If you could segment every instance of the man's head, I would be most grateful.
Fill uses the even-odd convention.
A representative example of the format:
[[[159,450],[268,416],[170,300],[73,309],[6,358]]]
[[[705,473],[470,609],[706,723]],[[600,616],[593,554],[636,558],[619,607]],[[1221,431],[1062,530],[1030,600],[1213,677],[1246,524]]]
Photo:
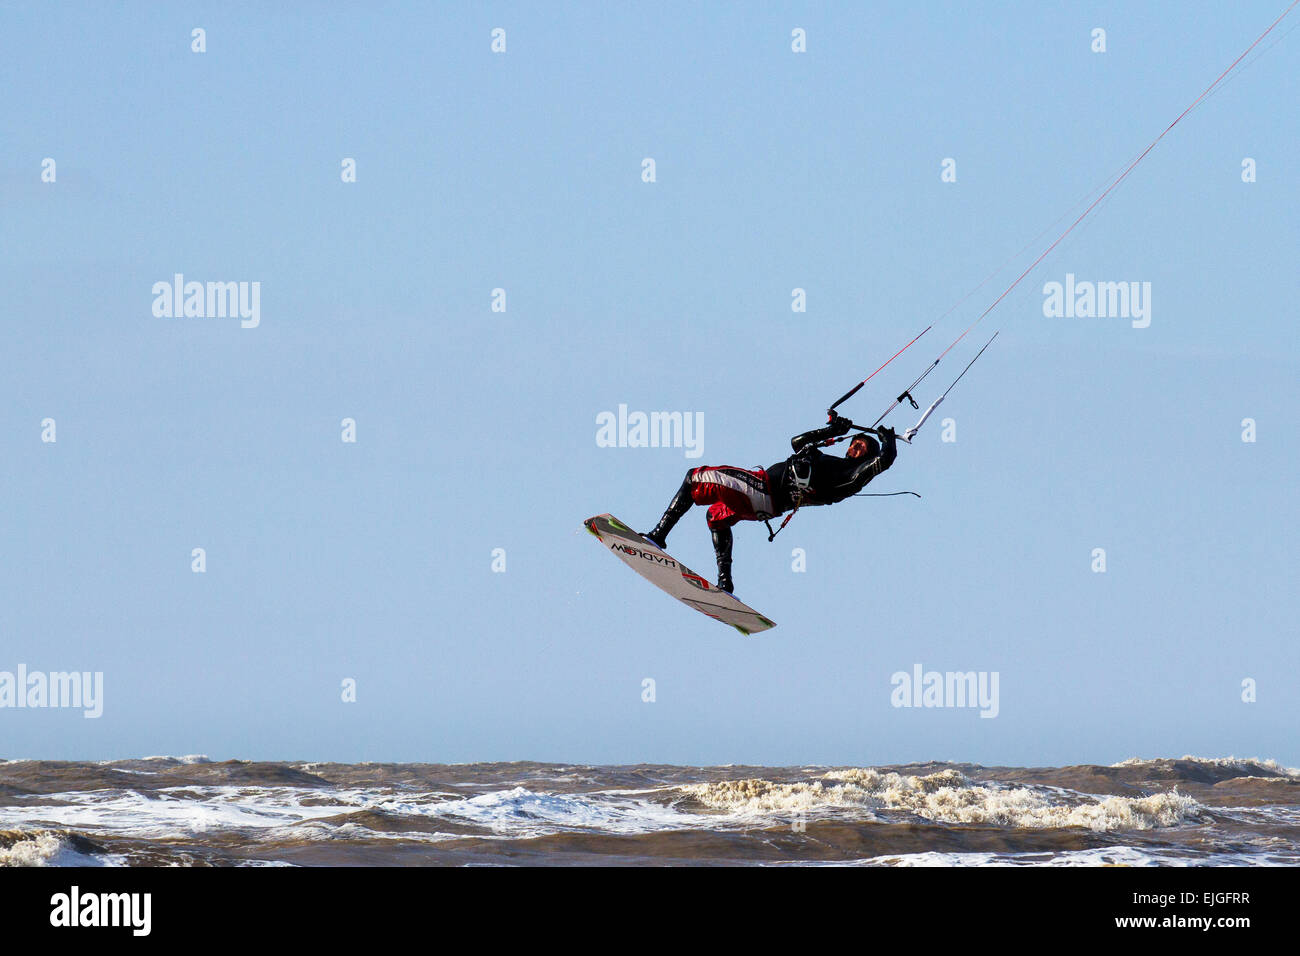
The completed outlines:
[[[852,459],[865,458],[874,458],[878,456],[880,448],[877,442],[865,433],[859,433],[852,438],[847,452],[845,456]]]

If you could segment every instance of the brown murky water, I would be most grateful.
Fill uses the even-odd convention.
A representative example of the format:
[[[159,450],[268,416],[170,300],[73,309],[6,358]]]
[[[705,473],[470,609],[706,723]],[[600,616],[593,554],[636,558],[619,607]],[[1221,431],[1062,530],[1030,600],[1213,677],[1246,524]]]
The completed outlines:
[[[1271,865],[1300,863],[1300,773],[1269,761],[1185,758],[1095,766],[1019,768],[934,763],[878,768],[606,766],[506,763],[455,765],[214,762],[201,758],[154,758],[97,763],[22,761],[0,762],[0,865],[479,865],[856,864],[879,865]]]

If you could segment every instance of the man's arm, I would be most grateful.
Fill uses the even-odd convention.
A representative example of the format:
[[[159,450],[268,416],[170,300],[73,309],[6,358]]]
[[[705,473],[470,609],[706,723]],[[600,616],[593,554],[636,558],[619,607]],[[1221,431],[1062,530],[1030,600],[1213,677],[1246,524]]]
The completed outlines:
[[[791,445],[796,453],[811,445],[815,444],[830,438],[839,437],[846,434],[851,429],[848,421],[837,415],[832,417],[831,423],[818,429],[799,434],[791,439]]]
[[[882,428],[877,431],[880,440],[881,452],[876,458],[864,461],[852,470],[842,481],[832,488],[819,489],[825,498],[837,502],[860,491],[869,482],[891,466],[897,457],[896,434],[892,428]]]

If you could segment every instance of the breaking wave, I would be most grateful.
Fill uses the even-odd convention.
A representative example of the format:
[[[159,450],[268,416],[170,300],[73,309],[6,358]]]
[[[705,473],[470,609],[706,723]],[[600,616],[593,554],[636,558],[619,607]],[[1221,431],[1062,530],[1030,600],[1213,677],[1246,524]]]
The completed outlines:
[[[851,807],[875,816],[877,811],[903,811],[933,822],[1035,828],[1084,827],[1094,831],[1139,830],[1175,826],[1201,819],[1203,808],[1194,798],[1172,791],[1141,797],[1110,796],[1103,799],[1057,788],[996,787],[977,784],[953,768],[922,776],[857,768],[827,772],[821,779],[805,783],[777,783],[761,779],[712,782],[681,788],[701,804],[716,809],[754,815]]]
[[[0,867],[91,866],[113,865],[117,860],[103,854],[102,849],[79,835],[66,831],[36,830],[0,830]]]

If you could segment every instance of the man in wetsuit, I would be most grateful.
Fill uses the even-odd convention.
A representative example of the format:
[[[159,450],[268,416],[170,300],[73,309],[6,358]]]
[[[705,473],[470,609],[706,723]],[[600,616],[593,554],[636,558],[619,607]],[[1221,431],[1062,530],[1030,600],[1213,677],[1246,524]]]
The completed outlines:
[[[741,520],[766,520],[798,507],[833,504],[859,492],[868,482],[891,466],[896,457],[896,433],[890,428],[876,429],[880,443],[865,434],[854,435],[845,458],[824,454],[816,446],[849,433],[852,423],[832,413],[829,425],[795,436],[790,442],[796,454],[766,469],[749,470],[728,466],[702,466],[690,470],[655,529],[642,535],[661,549],[666,547],[667,535],[693,504],[708,505],[707,522],[712,534],[718,568],[718,589],[733,592],[731,573],[732,525]]]

